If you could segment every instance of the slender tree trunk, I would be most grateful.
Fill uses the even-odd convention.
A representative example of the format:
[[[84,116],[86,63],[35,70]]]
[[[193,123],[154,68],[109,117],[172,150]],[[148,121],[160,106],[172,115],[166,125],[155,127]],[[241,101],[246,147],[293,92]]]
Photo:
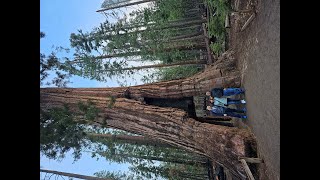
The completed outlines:
[[[194,25],[193,25],[185,27],[179,27],[171,29],[169,30],[180,32],[178,33],[183,33],[181,35],[185,34],[184,31],[192,29],[196,29],[195,28],[198,30],[202,30],[202,25],[200,24],[196,24]]]
[[[101,178],[90,176],[83,175],[71,173],[64,172],[58,171],[48,170],[44,169],[40,169],[40,172],[50,173],[53,174],[65,176],[70,177],[82,179],[89,180],[111,180],[113,179],[105,178]]]
[[[140,59],[128,59],[125,61],[132,62],[143,62],[143,60],[139,58]],[[148,62],[150,62],[149,60]]]
[[[200,20],[202,17],[200,16],[198,17],[184,18],[173,20],[167,22],[171,24],[175,23],[179,23],[188,22]]]
[[[148,45],[154,43],[159,44],[157,43],[161,43],[165,44],[168,43],[168,46],[172,45],[172,42],[180,42],[180,43],[184,41],[190,41],[194,43],[197,40],[206,38],[203,35],[203,31],[199,31],[199,32],[192,33],[183,35],[181,35],[170,38],[165,39],[161,38],[158,37],[157,39],[149,40],[144,40],[136,41],[136,44],[143,45],[143,44]],[[138,46],[141,47],[143,46]]]
[[[198,25],[207,22],[207,20],[205,19],[198,19],[198,17],[195,21],[193,17],[189,17],[191,18],[179,19],[181,20],[170,21],[166,24],[162,26],[158,26],[156,23],[142,24],[141,25],[129,26],[125,27],[126,30],[128,30],[136,28],[147,28],[145,29],[149,31],[156,30],[160,30],[174,28],[182,28],[189,27],[193,25]],[[141,30],[144,31],[146,30]]]
[[[187,27],[193,25],[199,24],[207,22],[207,20],[205,19],[199,19],[201,20],[185,21],[186,22],[173,23],[163,27],[159,27],[159,29],[167,29],[172,28],[183,27]],[[155,29],[157,29],[156,27]]]
[[[67,103],[72,112],[79,112],[78,103],[92,101],[99,110],[101,118],[96,120],[103,122],[112,127],[143,135],[149,138],[160,140],[177,147],[209,157],[212,160],[225,166],[235,175],[239,177],[245,176],[245,172],[241,164],[238,160],[239,156],[249,157],[251,153],[255,151],[255,140],[251,133],[243,129],[202,123],[190,118],[186,112],[182,110],[168,107],[169,108],[148,105],[134,99],[142,100],[144,97],[155,98],[177,98],[201,95],[215,87],[240,87],[240,77],[239,72],[235,68],[235,61],[231,53],[225,53],[221,58],[203,72],[195,75],[189,78],[130,87],[106,88],[40,88],[40,104],[41,108],[46,109],[54,107],[60,107]]]
[[[134,2],[125,4],[112,7],[106,8],[101,9],[96,11],[97,12],[101,12],[114,9],[125,7],[135,5],[144,3],[154,1],[156,0],[142,0],[140,1]]]
[[[193,37],[177,40],[168,41],[168,40],[160,40],[141,41],[137,41],[136,44],[130,44],[122,45],[117,47],[113,47],[115,51],[116,50],[120,50],[121,53],[115,54],[114,56],[131,54],[130,55],[142,54],[141,53],[141,51],[146,51],[147,53],[162,52],[169,52],[174,50],[178,50],[183,51],[181,50],[199,49],[204,48],[206,47],[202,40],[204,40],[204,36],[200,35],[200,36]],[[162,49],[157,47],[161,42],[165,48]],[[130,50],[134,52],[124,52],[122,51],[127,51]],[[132,50],[135,49],[135,51]],[[190,42],[185,42],[188,41]],[[114,55],[109,55],[112,56]]]
[[[173,27],[171,28],[170,25],[175,26],[177,25],[174,25],[178,23],[181,24],[186,22],[190,22],[188,20],[190,19],[186,19],[184,20],[178,21],[174,23],[173,22],[169,22],[168,28],[165,29],[170,29],[170,30],[175,31],[183,32],[183,31],[198,27],[201,27],[197,29],[201,29],[202,26],[201,23],[198,23],[192,24],[188,26],[183,26],[179,27],[181,26]],[[147,29],[133,31],[127,32],[131,34],[138,33],[142,33],[147,31],[151,31],[158,32],[159,30],[159,34],[162,30],[162,28],[154,26],[156,27],[152,28],[152,26],[149,29],[145,28]],[[155,24],[151,24],[149,25],[154,25]],[[194,20],[196,21],[200,20],[198,19],[199,20]],[[129,29],[130,30],[133,28]],[[122,35],[124,34],[119,34]]]
[[[169,144],[164,143],[158,140],[152,139],[142,136],[138,136],[122,135],[104,134],[89,133],[88,135],[92,137],[97,137],[111,139],[118,142],[118,141],[120,142],[132,144],[138,145],[142,145],[158,147],[174,147]]]
[[[169,41],[178,40],[182,39],[189,38],[201,35],[203,34],[203,31],[199,31],[199,32],[192,33],[183,35],[177,36],[174,37],[169,39]]]
[[[110,4],[110,0],[109,3],[105,1],[108,1],[106,0],[102,3],[101,8],[108,8],[109,7],[121,5],[121,4],[130,2],[131,1],[133,0],[127,0],[118,2],[120,1],[117,2],[111,3]]]
[[[159,31],[163,30],[161,28],[157,28],[153,29],[152,28],[148,29],[140,29],[131,31],[135,28],[147,27],[150,25],[154,25],[154,23],[151,24],[147,25],[138,25],[137,27],[135,26],[124,27],[123,30],[127,30],[130,32],[124,33],[120,33],[113,31],[108,31],[104,32],[107,34],[103,35],[99,35],[100,37],[105,39],[110,38],[117,36],[123,36],[133,34],[137,34],[142,33],[148,31]],[[197,24],[193,25],[185,27],[176,27],[176,29],[172,29],[180,32],[184,32],[183,31],[197,27],[201,27],[199,28],[200,30],[202,26],[198,25],[200,24]],[[176,21],[169,22],[169,24],[181,23],[187,22],[192,20],[196,20],[193,18],[185,18],[187,19],[183,19]],[[95,37],[93,36],[89,38],[88,41],[94,41],[95,39]],[[169,26],[171,25],[167,25]]]
[[[149,156],[140,156],[128,154],[114,154],[114,156],[126,157],[131,158],[141,159],[150,160],[166,162],[181,164],[185,164],[190,165],[200,164],[204,166],[205,166],[207,162],[205,161],[193,159],[192,160],[186,159],[180,159],[172,157],[163,157]],[[99,154],[103,156],[103,153]]]
[[[171,44],[169,43],[180,42],[187,41],[195,43],[196,42],[202,43],[204,40],[205,36],[203,35],[197,35],[199,36],[195,36],[187,37],[182,39],[182,38],[180,39],[172,40],[167,43]]]
[[[149,53],[162,52],[169,52],[175,50],[181,50],[179,51],[185,50],[198,49],[206,47],[204,43],[192,43],[194,44],[186,45],[179,45],[165,48],[161,50],[162,49],[152,49],[148,50]],[[94,60],[105,59],[119,57],[136,56],[140,55],[143,53],[139,51],[135,51],[137,52],[129,52],[114,54],[107,55],[97,56],[91,59]],[[70,62],[73,64],[80,63],[81,63],[82,58],[78,58]],[[127,48],[129,48],[128,46]]]
[[[104,35],[101,36],[101,38],[110,38],[114,36],[121,36],[133,34],[139,34],[139,33],[141,34],[147,31],[153,31],[158,32],[162,30],[163,29],[142,29],[134,30],[132,31],[133,28],[136,28],[134,27],[131,27],[127,29],[129,31],[126,33],[115,33],[115,31],[109,31],[105,32],[109,34]],[[174,30],[181,32],[194,28],[199,27],[198,29],[201,29],[202,26],[198,24],[194,24],[196,25],[192,25],[187,27],[178,27]],[[140,25],[142,26],[138,26],[140,27],[144,27],[146,25]],[[181,22],[185,22],[187,21],[183,21]]]
[[[123,68],[120,70],[137,70],[150,68],[154,68],[169,67],[183,65],[201,64],[206,64],[206,61],[194,60],[190,61],[183,61],[175,63],[167,64],[157,64],[151,65],[139,66],[127,68]]]

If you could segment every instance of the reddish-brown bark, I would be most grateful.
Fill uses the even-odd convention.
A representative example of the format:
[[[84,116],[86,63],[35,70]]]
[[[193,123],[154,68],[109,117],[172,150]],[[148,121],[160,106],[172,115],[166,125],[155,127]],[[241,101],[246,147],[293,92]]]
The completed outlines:
[[[190,118],[186,112],[182,110],[174,108],[148,105],[134,99],[144,97],[161,98],[176,98],[185,97],[202,94],[214,87],[225,87],[234,86],[238,87],[240,83],[239,73],[232,66],[234,62],[228,53],[224,58],[218,60],[215,64],[204,71],[190,78],[178,80],[149,84],[125,88],[83,88],[79,89],[75,88],[71,89],[45,88],[40,90],[40,104],[42,108],[48,108],[56,106],[61,106],[66,103],[70,106],[71,110],[77,111],[77,103],[80,101],[85,102],[89,100],[93,102],[100,111],[99,117],[96,121],[105,121],[108,126],[140,134],[153,139],[157,139],[167,143],[208,157],[213,160],[222,164],[228,168],[234,174],[245,174],[241,164],[237,161],[239,156],[248,156],[251,150],[255,148],[255,141],[251,133],[245,130],[232,127],[228,127],[198,122],[194,119]],[[128,90],[132,99],[123,98],[126,90]],[[111,102],[110,96],[116,97],[115,102]]]

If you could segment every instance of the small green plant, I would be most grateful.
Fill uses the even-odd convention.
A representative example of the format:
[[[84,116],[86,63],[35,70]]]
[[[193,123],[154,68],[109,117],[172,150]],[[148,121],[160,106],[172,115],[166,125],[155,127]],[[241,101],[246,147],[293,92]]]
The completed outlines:
[[[98,116],[99,110],[99,109],[95,107],[94,103],[92,101],[88,101],[86,104],[82,102],[79,102],[78,105],[79,110],[83,112],[84,114],[84,118],[87,120],[92,121]]]
[[[113,96],[108,97],[110,98],[110,103],[108,104],[108,108],[112,108],[115,102],[116,98]]]
[[[212,44],[211,42],[210,47],[215,54],[220,55],[223,51],[223,47],[221,43],[217,42],[213,43]]]
[[[78,124],[76,117],[72,114],[68,106],[64,105],[63,107],[50,109],[51,110],[46,110],[40,109],[40,152],[48,158],[53,159],[61,160],[65,157],[65,153],[73,149],[74,160],[78,160],[81,156],[81,148],[87,146],[85,139],[86,134],[83,129],[85,129],[83,125]]]

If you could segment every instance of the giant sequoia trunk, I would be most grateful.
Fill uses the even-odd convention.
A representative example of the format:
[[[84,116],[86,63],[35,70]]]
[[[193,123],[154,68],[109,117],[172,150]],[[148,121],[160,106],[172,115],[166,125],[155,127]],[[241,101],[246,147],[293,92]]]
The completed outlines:
[[[226,53],[217,62],[200,73],[189,78],[130,87],[106,88],[42,88],[40,91],[40,104],[42,108],[51,108],[68,104],[72,111],[79,112],[77,105],[79,101],[85,102],[89,100],[94,103],[96,107],[100,109],[99,119],[96,120],[107,124],[108,126],[143,135],[147,137],[160,140],[172,145],[206,156],[230,169],[234,175],[245,174],[241,164],[237,161],[239,156],[250,156],[251,151],[255,146],[255,141],[251,134],[246,130],[198,122],[194,119],[189,117],[185,111],[179,109],[167,107],[160,107],[146,104],[142,101],[144,97],[151,98],[178,98],[189,97],[197,95],[202,95],[207,91],[215,87],[240,87],[240,81],[239,73],[234,66],[235,62],[231,53]]]

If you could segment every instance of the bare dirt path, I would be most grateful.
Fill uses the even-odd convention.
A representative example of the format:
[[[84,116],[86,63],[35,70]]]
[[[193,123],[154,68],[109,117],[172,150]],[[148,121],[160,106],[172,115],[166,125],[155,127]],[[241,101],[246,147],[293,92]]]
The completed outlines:
[[[229,40],[230,47],[236,51],[236,57],[238,60],[238,66],[242,73],[242,85],[246,90],[247,110],[248,119],[243,121],[243,125],[247,125],[257,138],[258,144],[258,153],[266,162],[259,166],[260,179],[266,179],[275,180],[280,179],[280,0],[259,0],[253,3],[256,8],[257,14],[255,18],[244,31],[238,32],[249,15],[239,21],[234,15],[231,19],[230,39]],[[244,1],[240,0],[240,9],[245,9],[249,7],[249,1]]]

